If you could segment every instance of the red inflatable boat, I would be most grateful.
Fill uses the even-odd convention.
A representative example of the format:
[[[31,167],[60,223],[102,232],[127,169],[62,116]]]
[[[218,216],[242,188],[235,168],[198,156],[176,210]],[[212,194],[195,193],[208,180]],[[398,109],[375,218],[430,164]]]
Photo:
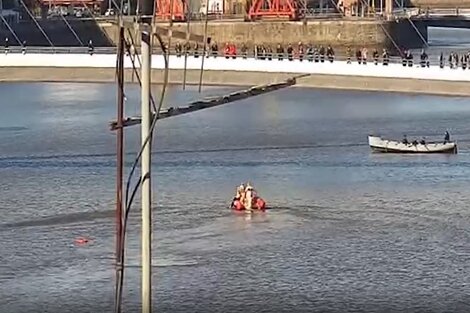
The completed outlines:
[[[255,197],[253,200],[252,206],[252,210],[256,210],[265,211],[266,209],[266,203],[263,199],[259,197]],[[245,207],[240,200],[236,199],[234,199],[231,206],[232,209],[238,211],[244,211],[245,209]]]

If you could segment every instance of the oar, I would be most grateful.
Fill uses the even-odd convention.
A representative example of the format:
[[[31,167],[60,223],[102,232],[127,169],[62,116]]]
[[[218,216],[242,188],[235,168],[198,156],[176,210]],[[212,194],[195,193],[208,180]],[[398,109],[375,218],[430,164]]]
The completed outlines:
[[[229,209],[232,209],[235,201],[237,199],[234,197],[229,207]]]

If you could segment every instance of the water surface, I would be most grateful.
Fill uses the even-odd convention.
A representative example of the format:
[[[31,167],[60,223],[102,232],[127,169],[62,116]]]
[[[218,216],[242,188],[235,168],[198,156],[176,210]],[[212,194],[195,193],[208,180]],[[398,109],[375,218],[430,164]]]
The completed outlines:
[[[293,88],[223,106],[160,121],[156,133],[153,158],[154,222],[154,309],[161,312],[468,312],[470,257],[469,243],[470,123],[470,105],[468,99],[395,94]],[[104,84],[1,84],[0,147],[1,198],[0,312],[111,312],[113,300],[113,272],[115,160],[115,139],[107,124],[115,117],[115,86]],[[366,144],[368,133],[378,133],[393,138],[426,136],[428,140],[441,139],[446,128],[459,143],[459,155],[373,155]],[[138,312],[140,298],[139,258],[140,221],[138,199],[132,211],[128,237],[126,284],[124,297],[126,312]],[[250,179],[272,209],[249,217],[232,213],[227,208],[235,186]],[[139,128],[126,131],[126,166],[128,171],[139,143]],[[183,93],[178,86],[170,89],[168,105],[182,104],[199,96],[194,87]],[[127,115],[139,113],[138,90],[135,86],[127,90]],[[73,240],[78,236],[88,236],[93,240],[88,246],[76,246]],[[205,95],[222,94],[235,88],[213,88],[206,89]]]

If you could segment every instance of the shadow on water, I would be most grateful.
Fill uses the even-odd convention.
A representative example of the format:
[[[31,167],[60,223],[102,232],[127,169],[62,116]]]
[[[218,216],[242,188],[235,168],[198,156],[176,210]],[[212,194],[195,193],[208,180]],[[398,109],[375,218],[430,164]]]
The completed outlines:
[[[0,224],[0,231],[16,228],[31,227],[36,227],[71,224],[90,222],[101,219],[109,219],[115,217],[115,210],[103,210],[105,211],[81,212],[64,214],[60,214],[53,216],[48,216],[17,222]],[[313,206],[304,206],[295,208],[286,206],[272,206],[267,208],[265,212],[258,212],[256,211],[252,213],[253,215],[260,214],[266,214],[270,212],[311,212],[312,210],[325,209],[324,207],[312,205]],[[152,209],[154,212],[158,209],[159,216],[175,214],[180,214],[178,207],[173,208],[165,207],[162,211],[162,207],[155,207]],[[232,214],[236,216],[242,216],[247,214],[245,212],[233,211],[227,208],[224,212],[227,214]],[[217,207],[205,208],[213,212],[220,212],[220,208],[218,205]],[[199,208],[195,210],[203,210]],[[215,215],[210,218],[217,217]]]
[[[10,127],[0,127],[0,132],[14,132],[27,130],[29,128],[18,126],[12,126]]]
[[[152,151],[152,155],[179,154],[206,153],[231,152],[258,151],[281,150],[293,150],[310,149],[333,148],[363,147],[369,145],[365,143],[352,143],[330,144],[312,144],[288,146],[274,146],[252,147],[238,147],[228,148],[206,149],[171,150]],[[75,158],[95,158],[114,157],[116,153],[90,153],[88,154],[65,154],[43,155],[15,156],[0,157],[0,162],[30,161],[39,160],[55,160]],[[468,139],[459,139],[458,143],[466,143],[470,142],[470,138]],[[137,154],[134,152],[128,152],[124,155],[132,157]],[[0,131],[2,131],[1,127]]]
[[[61,225],[93,221],[98,219],[109,218],[114,217],[115,212],[112,210],[108,210],[104,211],[82,212],[66,214],[62,214],[53,216],[45,217],[17,222],[12,223],[0,224],[0,229],[6,229],[26,227],[44,226]]]
[[[162,170],[164,169],[204,167],[224,167],[228,168],[239,167],[251,168],[261,166],[306,166],[310,167],[323,166],[324,168],[339,167],[334,160],[324,159],[306,159],[300,160],[280,160],[276,161],[270,160],[242,161],[228,160],[203,160],[199,159],[185,160],[156,160],[151,163]],[[371,152],[369,159],[350,160],[344,161],[344,167],[353,168],[380,168],[388,165],[401,168],[414,168],[418,165],[421,167],[425,166],[436,167],[453,167],[470,166],[470,162],[463,161],[458,159],[458,155],[443,155],[439,163],[436,163],[436,158],[431,158],[428,154],[414,155],[415,158],[404,156],[400,154],[392,155],[385,155]],[[38,162],[30,161],[0,162],[0,168],[30,168],[34,169],[45,168],[90,168],[94,169],[101,168],[114,168],[116,163],[112,160],[97,161],[83,160],[74,160],[50,161],[42,160]],[[134,162],[125,162],[125,167],[130,168]],[[451,162],[454,160],[458,160],[458,162]]]
[[[327,144],[307,145],[285,146],[276,146],[254,147],[239,147],[229,148],[207,149],[170,150],[164,150],[151,152],[153,155],[160,154],[179,154],[202,153],[231,152],[242,151],[257,151],[280,150],[310,149],[336,147],[351,147],[364,146],[367,144],[361,143],[351,143],[347,144]],[[99,154],[72,154],[40,155],[3,157],[0,157],[0,161],[10,161],[33,160],[50,160],[68,158],[82,158],[105,157],[114,157],[116,153],[103,153]],[[127,156],[135,156],[135,152],[133,153],[126,153]]]

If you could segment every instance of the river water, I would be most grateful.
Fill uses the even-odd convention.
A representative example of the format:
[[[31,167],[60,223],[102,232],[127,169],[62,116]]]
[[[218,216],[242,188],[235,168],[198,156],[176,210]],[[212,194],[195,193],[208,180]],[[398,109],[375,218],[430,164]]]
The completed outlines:
[[[154,309],[159,312],[469,312],[470,238],[469,189],[470,177],[470,102],[465,98],[291,88],[220,107],[160,121],[157,128],[153,157],[154,223]],[[115,86],[111,84],[15,84],[1,84],[0,147],[0,214],[0,312],[113,312],[114,280],[113,274],[115,159],[115,137],[106,124],[115,117]],[[441,139],[446,128],[459,143],[459,155],[372,155],[367,144],[367,135],[371,132],[398,139],[405,133],[411,138]],[[138,312],[140,300],[140,225],[139,200],[132,209],[129,225],[124,300],[125,312]],[[250,216],[231,212],[227,207],[237,184],[251,180],[272,209]],[[167,104],[183,104],[200,96],[193,86],[183,93],[178,85],[170,89]],[[128,171],[140,141],[138,127],[126,131],[126,167]],[[139,90],[134,86],[127,88],[127,115],[138,114]],[[203,95],[223,94],[237,88],[206,87]],[[92,239],[88,245],[77,245],[73,242],[79,235]]]

